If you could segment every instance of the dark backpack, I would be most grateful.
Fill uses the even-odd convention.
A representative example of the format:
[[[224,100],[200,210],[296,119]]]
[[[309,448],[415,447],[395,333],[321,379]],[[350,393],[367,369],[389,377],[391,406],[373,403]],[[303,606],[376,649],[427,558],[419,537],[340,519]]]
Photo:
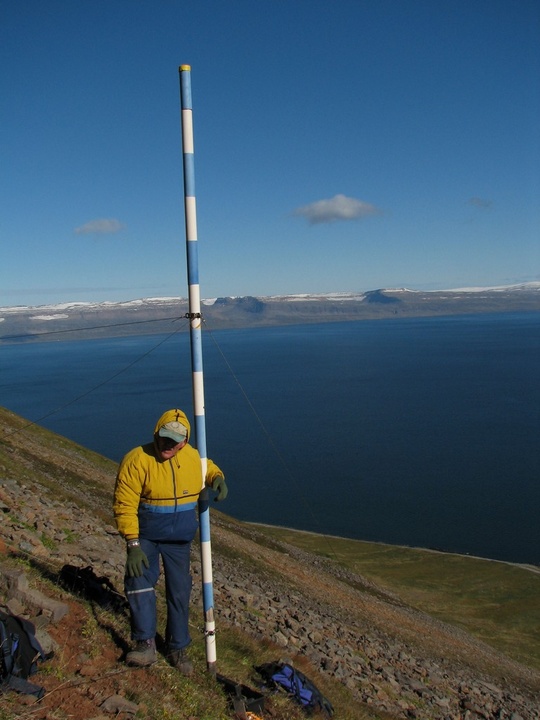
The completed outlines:
[[[119,593],[108,578],[104,576],[97,576],[92,566],[82,567],[67,564],[62,567],[59,576],[59,582],[66,589],[92,602],[96,602],[101,607],[115,611],[127,610],[128,605],[127,601],[124,596]]]
[[[47,658],[39,642],[35,636],[35,627],[31,622],[23,618],[0,612],[0,640],[1,644],[0,663],[0,691],[4,692],[11,689],[40,698],[45,694],[45,689],[32,683],[26,679],[37,672],[39,663]]]
[[[331,703],[305,675],[288,663],[272,662],[255,667],[267,683],[274,687],[280,687],[286,690],[294,699],[309,714],[317,710],[322,712],[328,718],[333,715],[334,709]]]

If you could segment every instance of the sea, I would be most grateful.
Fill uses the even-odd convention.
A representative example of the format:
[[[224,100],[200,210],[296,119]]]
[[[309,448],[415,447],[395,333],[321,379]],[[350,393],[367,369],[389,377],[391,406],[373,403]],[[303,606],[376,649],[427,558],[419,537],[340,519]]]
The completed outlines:
[[[223,469],[230,495],[218,508],[238,519],[381,543],[426,548],[519,563],[540,564],[540,313],[512,313],[346,322],[203,332],[204,384],[207,455]],[[151,440],[155,422],[164,410],[179,406],[193,419],[190,341],[188,329],[173,334],[1,345],[0,350],[0,404],[38,424],[117,461],[133,447]]]

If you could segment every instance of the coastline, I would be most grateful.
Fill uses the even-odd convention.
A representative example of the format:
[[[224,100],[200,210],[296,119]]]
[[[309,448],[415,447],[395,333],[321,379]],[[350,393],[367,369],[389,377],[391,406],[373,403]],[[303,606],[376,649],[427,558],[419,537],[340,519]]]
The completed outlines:
[[[250,526],[280,530],[288,532],[355,543],[360,543],[372,546],[377,546],[437,554],[496,563],[507,565],[531,572],[540,575],[540,567],[529,563],[523,563],[455,552],[417,546],[405,545],[396,545],[379,541],[365,540],[305,530],[300,530],[290,527],[252,521],[242,520],[243,524]]]
[[[388,319],[540,312],[540,283],[531,283],[529,287],[518,289],[497,289],[427,292],[400,290],[379,290],[362,293],[344,293],[316,296],[251,297],[219,298],[203,303],[203,327],[208,330],[264,328],[293,325]],[[184,298],[149,298],[135,301],[112,303],[70,303],[39,307],[0,307],[0,344],[5,344],[107,338],[180,332],[189,330],[188,301]]]

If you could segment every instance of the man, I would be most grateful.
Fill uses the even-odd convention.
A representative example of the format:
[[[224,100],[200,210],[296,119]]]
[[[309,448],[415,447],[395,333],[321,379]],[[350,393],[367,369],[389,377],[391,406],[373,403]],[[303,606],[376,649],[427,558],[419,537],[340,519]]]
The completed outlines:
[[[190,424],[184,412],[173,408],[162,415],[155,426],[153,442],[133,449],[121,461],[116,480],[113,508],[118,530],[127,542],[125,589],[131,612],[131,637],[137,646],[125,656],[128,664],[139,666],[151,665],[157,660],[155,639],[157,627],[155,586],[158,580],[160,555],[164,570],[167,612],[166,641],[169,662],[187,676],[194,668],[185,651],[191,640],[188,627],[189,604],[192,582],[190,571],[190,548],[198,527],[196,510],[198,498],[202,488],[202,468],[200,454],[188,443],[190,436]],[[225,499],[228,492],[222,471],[208,459],[205,483],[217,493],[217,500]]]

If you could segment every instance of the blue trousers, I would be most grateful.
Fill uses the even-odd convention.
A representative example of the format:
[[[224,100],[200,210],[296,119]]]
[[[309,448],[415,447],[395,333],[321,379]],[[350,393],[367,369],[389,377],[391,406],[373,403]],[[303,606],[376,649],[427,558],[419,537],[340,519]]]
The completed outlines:
[[[191,641],[188,625],[189,613],[189,606],[192,584],[190,569],[190,555],[191,543],[161,543],[140,538],[141,548],[148,558],[149,568],[143,568],[144,574],[137,578],[125,577],[125,590],[131,613],[131,638],[135,641],[154,639],[157,629],[157,614],[155,586],[158,580],[160,571],[160,557],[163,564],[165,579],[167,614],[166,641],[170,650],[176,650],[186,647]]]

